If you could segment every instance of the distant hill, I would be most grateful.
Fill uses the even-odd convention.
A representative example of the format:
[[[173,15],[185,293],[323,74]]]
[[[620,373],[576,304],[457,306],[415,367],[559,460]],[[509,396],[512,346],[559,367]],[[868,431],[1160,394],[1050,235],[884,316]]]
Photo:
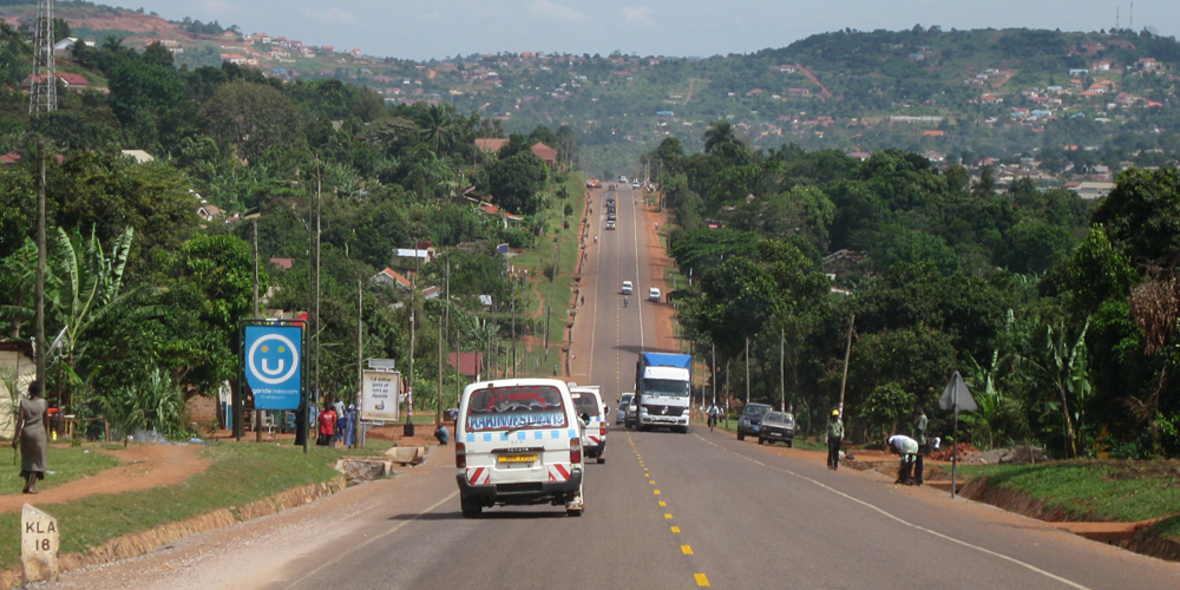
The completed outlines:
[[[1070,172],[1113,170],[1130,163],[1146,166],[1175,165],[1180,144],[1180,106],[1175,89],[1180,63],[1180,45],[1173,38],[1124,30],[1089,33],[1021,29],[956,31],[917,27],[902,31],[841,31],[814,35],[783,48],[697,59],[658,56],[495,53],[421,62],[369,56],[358,50],[322,46],[282,37],[280,31],[244,36],[235,27],[195,22],[169,22],[151,14],[79,3],[61,3],[55,13],[69,23],[75,36],[97,42],[114,35],[133,47],[159,41],[173,51],[177,64],[194,67],[232,61],[285,80],[333,78],[374,88],[390,102],[444,102],[500,120],[506,131],[529,131],[537,125],[570,125],[582,132],[584,166],[596,175],[634,171],[635,157],[665,137],[678,137],[688,148],[699,148],[707,124],[725,117],[756,147],[771,148],[791,142],[808,149],[838,149],[855,154],[895,146],[924,154],[936,161],[1036,163],[1033,167],[1048,182]],[[0,15],[10,23],[31,22],[33,6],[0,6]]]

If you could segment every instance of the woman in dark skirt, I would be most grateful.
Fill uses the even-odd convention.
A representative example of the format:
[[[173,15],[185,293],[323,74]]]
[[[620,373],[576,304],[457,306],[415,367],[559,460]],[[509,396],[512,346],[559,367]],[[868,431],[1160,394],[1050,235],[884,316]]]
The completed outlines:
[[[12,447],[17,448],[18,444],[21,451],[21,477],[26,482],[22,493],[35,494],[37,480],[43,479],[46,468],[47,443],[46,426],[48,418],[48,404],[42,396],[42,384],[35,379],[29,386],[27,398],[20,401]]]

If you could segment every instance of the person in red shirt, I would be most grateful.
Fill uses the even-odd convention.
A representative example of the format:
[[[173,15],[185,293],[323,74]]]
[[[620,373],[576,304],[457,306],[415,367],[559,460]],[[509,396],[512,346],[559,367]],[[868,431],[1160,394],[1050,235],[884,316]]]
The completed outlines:
[[[338,420],[334,410],[330,404],[325,404],[323,410],[319,415],[318,419],[319,429],[319,435],[317,443],[320,446],[325,446],[334,447],[335,443],[335,431]]]

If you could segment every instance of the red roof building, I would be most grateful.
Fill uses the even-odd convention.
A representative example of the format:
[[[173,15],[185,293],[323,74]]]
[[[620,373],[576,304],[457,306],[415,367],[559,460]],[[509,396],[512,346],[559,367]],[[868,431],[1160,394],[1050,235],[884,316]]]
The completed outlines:
[[[463,352],[457,353],[453,352],[448,354],[448,365],[455,367],[460,375],[474,379],[478,379],[482,372],[483,368],[483,362],[482,353],[474,352]]]

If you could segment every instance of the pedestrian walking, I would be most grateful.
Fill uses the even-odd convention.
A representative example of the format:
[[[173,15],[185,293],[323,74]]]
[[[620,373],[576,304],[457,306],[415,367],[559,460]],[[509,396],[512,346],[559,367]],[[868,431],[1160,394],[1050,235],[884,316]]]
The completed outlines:
[[[335,441],[340,442],[342,441],[345,429],[341,426],[345,419],[345,406],[342,401],[338,400],[333,403],[333,409],[336,415],[337,421],[337,426],[335,434]]]
[[[355,404],[350,404],[347,409],[342,423],[341,430],[343,430],[343,440],[346,448],[352,448],[356,446],[356,422],[357,416]]]
[[[20,400],[12,445],[14,449],[20,448],[21,462],[20,478],[26,482],[21,493],[36,494],[36,481],[44,479],[47,461],[47,442],[46,424],[48,420],[48,403],[42,396],[42,383],[37,379],[29,384],[27,398]]]
[[[335,434],[337,423],[337,418],[335,412],[330,404],[325,404],[317,419],[319,427],[319,436],[317,440],[317,445],[322,446],[335,447]]]
[[[917,441],[909,437],[902,435],[894,435],[886,439],[886,443],[892,453],[900,455],[900,459],[897,483],[907,485],[916,485],[916,481],[913,477],[913,469],[919,447]]]
[[[841,420],[839,409],[833,409],[826,428],[828,451],[827,465],[829,469],[837,470],[839,463],[839,454],[844,434],[844,427]]]
[[[923,408],[920,404],[915,406],[914,413],[914,420],[912,432],[912,438],[917,442],[919,449],[915,459],[914,472],[914,479],[917,485],[923,485],[924,481],[924,456],[930,452],[930,450],[927,440],[926,433],[928,425],[928,419]]]

